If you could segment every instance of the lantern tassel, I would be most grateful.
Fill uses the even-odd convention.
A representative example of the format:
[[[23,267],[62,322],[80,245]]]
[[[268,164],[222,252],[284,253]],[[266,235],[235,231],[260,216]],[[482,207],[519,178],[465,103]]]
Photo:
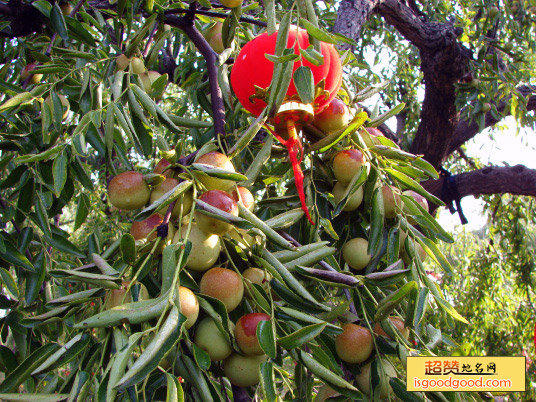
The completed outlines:
[[[271,129],[265,126],[276,139],[284,146],[285,146],[289,154],[290,160],[293,170],[295,180],[295,184],[301,204],[301,208],[305,213],[307,218],[312,225],[315,225],[309,212],[306,202],[303,183],[304,179],[304,175],[301,167],[301,163],[303,160],[303,148],[294,123],[293,119],[287,119],[287,126],[289,139],[285,140]],[[300,157],[298,160],[298,152],[300,152]]]

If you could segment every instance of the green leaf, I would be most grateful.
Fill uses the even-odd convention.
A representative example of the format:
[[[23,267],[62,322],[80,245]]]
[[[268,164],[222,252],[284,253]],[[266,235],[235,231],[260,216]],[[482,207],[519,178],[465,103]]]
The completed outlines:
[[[86,193],[81,193],[81,194],[78,200],[78,203],[73,230],[74,231],[81,227],[81,226],[85,221],[89,213],[90,207],[90,202],[89,198]]]
[[[316,66],[320,66],[320,65],[324,64],[324,58],[323,54],[315,50],[313,46],[311,44],[309,47],[305,49],[301,48],[299,49],[300,53],[304,59],[305,59],[310,63]]]
[[[361,112],[356,114],[348,126],[342,129],[330,134],[322,139],[309,146],[308,149],[310,151],[318,151],[318,153],[323,153],[329,150],[347,136],[351,134],[361,127],[368,117],[367,113]]]
[[[18,106],[22,104],[30,103],[34,98],[34,96],[29,92],[23,92],[17,94],[11,98],[9,99],[1,105],[0,106],[0,113],[3,112],[8,109],[11,108]]]
[[[149,30],[153,25],[159,14],[155,13],[148,17],[145,21],[144,25],[142,26],[131,40],[129,44],[126,49],[125,54],[128,58],[132,57],[137,51],[139,46],[144,39]]]
[[[37,220],[38,225],[45,237],[50,237],[52,234],[50,226],[49,219],[43,199],[43,195],[39,192],[37,192],[36,202],[34,207],[35,209]]]
[[[58,197],[62,191],[64,186],[67,179],[67,171],[68,157],[64,152],[54,159],[53,166],[54,188],[55,192]]]
[[[276,358],[277,354],[275,336],[273,324],[271,320],[267,320],[263,321],[260,321],[257,326],[256,333],[258,340],[262,350],[271,358]]]
[[[68,39],[67,28],[65,20],[59,4],[56,1],[50,11],[50,20],[53,28],[59,35],[63,40],[67,41]]]
[[[130,233],[126,233],[121,237],[121,241],[120,245],[122,257],[124,262],[128,264],[133,265],[136,261],[136,250],[135,239]]]
[[[368,253],[374,257],[378,255],[381,250],[383,235],[384,218],[385,218],[383,197],[381,188],[379,186],[375,191],[372,200],[371,222],[371,226],[368,243]]]
[[[56,233],[52,233],[51,237],[46,238],[46,241],[50,244],[55,248],[59,250],[73,255],[79,258],[86,258],[86,255],[80,251],[77,247],[64,237],[60,234]]]
[[[148,346],[144,350],[136,360],[129,368],[124,376],[118,382],[114,387],[119,391],[121,391],[145,379],[151,372],[157,368],[160,362],[173,347],[179,339],[183,324],[186,320],[186,316],[181,315],[176,307],[172,307],[170,312],[167,318]]]
[[[30,305],[35,301],[38,295],[46,275],[46,261],[45,252],[41,251],[34,260],[35,272],[29,273],[26,279],[25,301],[26,305]]]
[[[299,96],[302,102],[306,104],[309,104],[313,102],[315,93],[314,82],[313,74],[311,68],[307,66],[300,66],[294,71],[293,78],[294,83]]]
[[[266,400],[270,402],[277,402],[277,395],[275,386],[274,375],[274,370],[272,362],[263,362],[260,367],[260,378],[261,388]]]
[[[62,152],[65,147],[62,143],[58,145],[38,154],[34,154],[24,155],[20,156],[15,159],[15,162],[23,164],[48,160],[54,158],[58,154]]]
[[[278,339],[278,344],[282,347],[286,349],[290,349],[297,348],[308,342],[312,341],[315,338],[322,333],[325,328],[327,323],[320,323],[307,326],[302,328],[295,332],[284,337]]]
[[[230,150],[228,154],[231,159],[235,156],[239,154],[242,150],[246,148],[262,127],[266,120],[266,111],[264,110],[245,131],[241,135],[237,142],[233,146]]]
[[[306,367],[314,374],[320,378],[333,384],[340,387],[354,391],[358,390],[354,386],[336,374],[316,360],[313,356],[308,353],[304,351],[300,351],[300,356],[301,360]]]
[[[300,24],[306,29],[308,34],[312,37],[324,42],[332,44],[337,44],[337,40],[330,34],[324,30],[317,27],[306,19],[300,18]]]
[[[200,369],[203,370],[207,370],[210,368],[211,364],[211,360],[209,354],[204,350],[199,347],[194,343],[192,343],[193,354],[194,356],[195,361]]]
[[[0,400],[7,402],[63,402],[68,400],[70,394],[46,394],[42,393],[36,394],[31,394],[23,393],[25,394],[17,393],[0,393]]]
[[[412,281],[405,284],[400,288],[383,299],[378,303],[377,309],[374,317],[374,321],[378,322],[386,318],[402,301],[409,293],[415,291],[418,287],[417,282]]]
[[[0,258],[9,263],[15,265],[31,272],[35,272],[34,268],[30,261],[9,241],[4,242],[6,249],[5,253],[0,253]]]
[[[176,376],[166,372],[167,384],[167,389],[166,402],[184,402],[184,393],[180,384]]]
[[[392,117],[395,116],[401,112],[405,107],[405,103],[401,103],[393,108],[372,120],[371,121],[368,126],[371,127],[376,127],[382,124],[387,120]]]
[[[85,350],[91,341],[91,337],[86,333],[79,333],[70,340],[58,350],[47,358],[43,363],[32,372],[32,375],[48,372],[64,365],[76,358],[79,354]]]
[[[192,168],[198,171],[200,171],[209,176],[237,182],[241,182],[242,181],[247,180],[247,176],[240,173],[229,171],[222,169],[214,167],[210,165],[199,163],[193,163]]]
[[[37,349],[31,354],[13,371],[7,375],[5,379],[0,385],[0,393],[7,393],[12,391],[29,378],[33,370],[37,367],[59,348],[59,345],[53,343],[49,343]]]
[[[78,40],[86,44],[91,47],[95,47],[97,44],[92,34],[96,34],[97,33],[86,24],[79,22],[77,19],[66,16],[65,21],[70,33]],[[89,59],[96,57],[87,53],[79,52],[72,52],[76,53],[76,57]],[[71,56],[75,57],[75,53]]]
[[[14,279],[10,273],[5,269],[0,267],[0,278],[7,291],[8,291],[10,295],[13,299],[18,300],[19,298],[19,292],[16,281]]]
[[[414,180],[408,176],[394,169],[390,168],[386,168],[386,170],[392,178],[400,183],[405,187],[410,189],[416,192],[435,204],[441,206],[445,205],[442,201],[433,195],[429,193],[419,184]]]

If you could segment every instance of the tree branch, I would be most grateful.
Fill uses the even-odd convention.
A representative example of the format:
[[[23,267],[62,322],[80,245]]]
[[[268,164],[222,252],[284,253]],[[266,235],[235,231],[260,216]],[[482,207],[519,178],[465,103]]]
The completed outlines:
[[[399,0],[385,0],[378,4],[376,11],[406,39],[422,51],[436,52],[436,50],[451,46],[458,36],[462,33],[461,29],[457,28],[451,23],[447,23],[427,22],[412,9]]]
[[[425,93],[420,116],[420,124],[410,149],[411,153],[424,155],[424,158],[437,168],[445,161],[449,154],[447,151],[456,125],[460,117],[455,107],[456,93],[454,84],[460,81],[463,76],[468,70],[468,62],[472,56],[471,52],[456,40],[463,31],[452,23],[427,22],[413,10],[400,1],[396,0],[385,0],[378,5],[377,10],[387,22],[397,29],[403,36],[420,50],[421,62],[421,69],[424,75]]]
[[[224,19],[228,17],[228,14],[219,12],[200,10],[196,10],[195,13],[197,15],[202,15],[211,17],[220,18]],[[268,26],[266,22],[256,20],[252,18],[244,17],[240,17],[239,21],[248,23],[254,25],[265,27]],[[179,14],[185,14],[191,11],[183,8],[172,8],[164,11],[164,15]]]
[[[536,196],[536,169],[530,169],[522,165],[501,167],[497,166],[486,167],[482,169],[466,172],[453,176],[460,196],[462,198],[470,195],[474,196],[507,193],[517,195]],[[427,190],[440,198],[443,184],[444,178],[438,179],[440,180],[427,182],[425,186]]]
[[[165,22],[182,29],[194,44],[206,61],[208,75],[209,79],[215,136],[225,137],[225,111],[222,93],[218,83],[218,67],[217,69],[218,56],[195,26],[192,20],[189,24],[186,19],[177,17],[172,15],[166,17]]]
[[[476,121],[461,120],[456,124],[452,138],[447,149],[447,154],[450,154],[463,144],[477,135],[481,131]],[[518,92],[528,99],[526,107],[528,111],[532,111],[536,110],[536,86],[523,86],[516,89]],[[495,125],[499,120],[496,119],[488,112],[485,117],[485,128]],[[509,103],[509,98],[508,100],[502,101],[495,105],[499,113],[503,113]],[[462,114],[465,112],[462,109]]]
[[[337,18],[334,27],[334,32],[342,34],[352,39],[357,40],[359,37],[362,25],[364,24],[372,10],[381,0],[342,0],[337,11]],[[342,50],[347,50],[353,47],[349,44],[343,44],[338,46]]]

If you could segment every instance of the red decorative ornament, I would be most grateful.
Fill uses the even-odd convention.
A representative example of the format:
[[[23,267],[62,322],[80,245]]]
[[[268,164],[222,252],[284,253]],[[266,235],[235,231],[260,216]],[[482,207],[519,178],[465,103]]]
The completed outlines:
[[[324,58],[323,64],[317,66],[302,58],[294,63],[293,72],[300,66],[310,67],[313,77],[313,83],[315,87],[315,95],[312,105],[305,104],[300,100],[293,78],[291,81],[284,102],[269,122],[275,126],[275,130],[268,129],[288,150],[302,207],[309,221],[314,224],[307,209],[303,187],[304,176],[300,166],[303,159],[302,145],[297,133],[303,125],[312,121],[315,113],[319,113],[324,110],[336,95],[340,88],[342,81],[342,67],[337,50],[330,44],[321,42],[321,52]],[[266,32],[258,36],[244,46],[237,57],[231,72],[231,85],[237,97],[244,108],[256,116],[260,115],[263,110],[267,105],[266,101],[274,70],[274,63],[266,58],[266,54],[274,55],[277,37],[277,32],[270,35]],[[293,48],[295,54],[300,54],[300,49],[307,49],[310,45],[309,38],[306,31],[293,26],[289,31],[287,43],[287,48]]]

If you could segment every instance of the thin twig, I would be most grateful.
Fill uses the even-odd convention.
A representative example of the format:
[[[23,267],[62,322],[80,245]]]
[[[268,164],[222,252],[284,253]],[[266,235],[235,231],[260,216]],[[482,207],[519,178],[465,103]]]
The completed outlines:
[[[144,50],[143,53],[142,52],[144,58],[146,58],[149,52],[149,50],[154,38],[154,36],[158,28],[158,22],[155,22],[148,39]]]
[[[228,17],[228,13],[223,13],[210,11],[200,10],[195,10],[195,14],[224,19]],[[190,9],[176,8],[172,8],[164,11],[164,15],[182,14],[186,14],[190,12]],[[265,22],[246,17],[240,17],[240,22],[244,22],[255,25],[265,27],[268,25]]]
[[[357,312],[350,293],[349,289],[342,289],[347,299],[350,303],[349,306],[352,313],[357,316]],[[303,246],[299,242],[287,233],[283,231],[279,231],[278,233],[292,244],[297,247]],[[335,268],[328,264],[324,261],[320,261],[318,264],[324,269],[334,272],[339,272]]]

